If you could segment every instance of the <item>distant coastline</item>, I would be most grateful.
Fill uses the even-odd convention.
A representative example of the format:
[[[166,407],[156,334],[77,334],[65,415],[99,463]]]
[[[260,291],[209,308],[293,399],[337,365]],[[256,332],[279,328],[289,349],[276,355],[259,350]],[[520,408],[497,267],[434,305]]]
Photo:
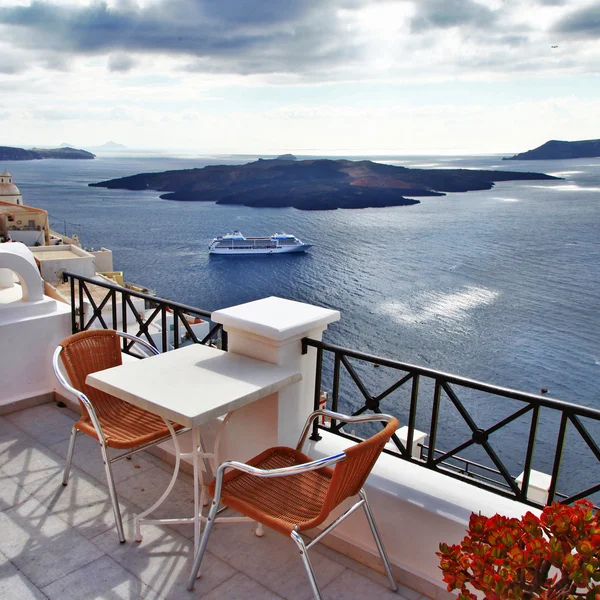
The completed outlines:
[[[505,157],[501,160],[552,160],[600,157],[600,139],[591,140],[571,141],[551,140],[536,148],[510,157]]]
[[[444,196],[446,192],[461,192],[490,189],[499,181],[559,179],[546,174],[466,169],[412,169],[364,160],[359,161],[322,159],[312,160],[296,160],[294,156],[284,155],[276,159],[260,160],[242,165],[222,165],[158,173],[145,173],[89,184],[90,187],[133,190],[155,190],[162,193],[160,197],[167,200],[215,202],[219,204],[241,205],[253,207],[291,207],[303,210],[331,210],[339,208],[359,208],[415,205],[420,203],[413,197]]]
[[[49,159],[83,159],[88,160],[96,158],[94,154],[84,150],[67,147],[63,147],[51,149],[33,148],[29,150],[21,148],[0,146],[0,160],[21,161]]]

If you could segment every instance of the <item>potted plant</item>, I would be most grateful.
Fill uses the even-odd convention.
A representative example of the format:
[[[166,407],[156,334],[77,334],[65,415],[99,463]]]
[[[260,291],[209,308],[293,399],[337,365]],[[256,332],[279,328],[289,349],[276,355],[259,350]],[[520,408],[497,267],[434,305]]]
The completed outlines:
[[[580,500],[569,506],[557,502],[544,508],[539,518],[529,511],[520,519],[496,515],[490,518],[473,513],[470,518],[468,534],[460,544],[450,545],[441,542],[439,551],[440,565],[448,591],[459,590],[459,598],[463,600],[479,598],[469,588],[483,592],[487,600],[516,599],[570,600],[578,598],[589,600],[600,600],[600,528],[599,513],[588,500]]]

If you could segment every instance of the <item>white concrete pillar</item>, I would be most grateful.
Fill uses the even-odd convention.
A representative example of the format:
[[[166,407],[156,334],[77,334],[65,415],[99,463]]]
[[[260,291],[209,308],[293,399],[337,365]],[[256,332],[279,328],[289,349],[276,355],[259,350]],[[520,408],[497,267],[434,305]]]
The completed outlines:
[[[309,413],[313,410],[316,366],[316,349],[309,347],[306,355],[302,355],[301,339],[305,337],[320,340],[328,325],[340,319],[339,311],[275,297],[263,299],[216,311],[211,316],[212,322],[221,323],[228,335],[228,351],[274,364],[290,367],[301,372],[303,380],[280,391],[277,400],[277,415],[272,416],[272,426],[276,428],[278,445],[295,446],[300,432]]]

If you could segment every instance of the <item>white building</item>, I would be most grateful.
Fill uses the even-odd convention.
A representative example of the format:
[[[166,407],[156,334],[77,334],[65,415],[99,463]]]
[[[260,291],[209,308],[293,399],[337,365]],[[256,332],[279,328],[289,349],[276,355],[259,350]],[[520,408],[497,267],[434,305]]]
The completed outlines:
[[[0,176],[0,201],[19,205],[23,204],[22,194],[17,186],[13,182],[12,176],[5,170]]]

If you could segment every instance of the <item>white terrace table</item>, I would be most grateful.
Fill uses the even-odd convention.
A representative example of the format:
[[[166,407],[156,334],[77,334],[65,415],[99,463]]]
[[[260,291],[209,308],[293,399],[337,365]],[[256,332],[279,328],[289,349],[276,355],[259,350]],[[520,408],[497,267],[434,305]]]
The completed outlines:
[[[201,497],[198,487],[201,475],[198,461],[203,458],[207,475],[212,472],[207,458],[214,456],[204,450],[200,436],[200,426],[213,419],[233,411],[301,380],[300,372],[199,344],[195,344],[185,347],[88,375],[85,383],[130,403],[159,415],[168,422],[174,422],[192,429],[193,449],[192,453],[194,476],[194,516],[189,518],[157,519],[144,519],[145,515],[151,512],[165,500],[175,482],[179,468],[180,457],[179,444],[175,438],[176,461],[173,478],[168,488],[158,501],[135,519],[136,539],[141,540],[140,523],[194,523],[195,552],[197,552],[200,536],[200,522],[205,519],[201,514]]]

